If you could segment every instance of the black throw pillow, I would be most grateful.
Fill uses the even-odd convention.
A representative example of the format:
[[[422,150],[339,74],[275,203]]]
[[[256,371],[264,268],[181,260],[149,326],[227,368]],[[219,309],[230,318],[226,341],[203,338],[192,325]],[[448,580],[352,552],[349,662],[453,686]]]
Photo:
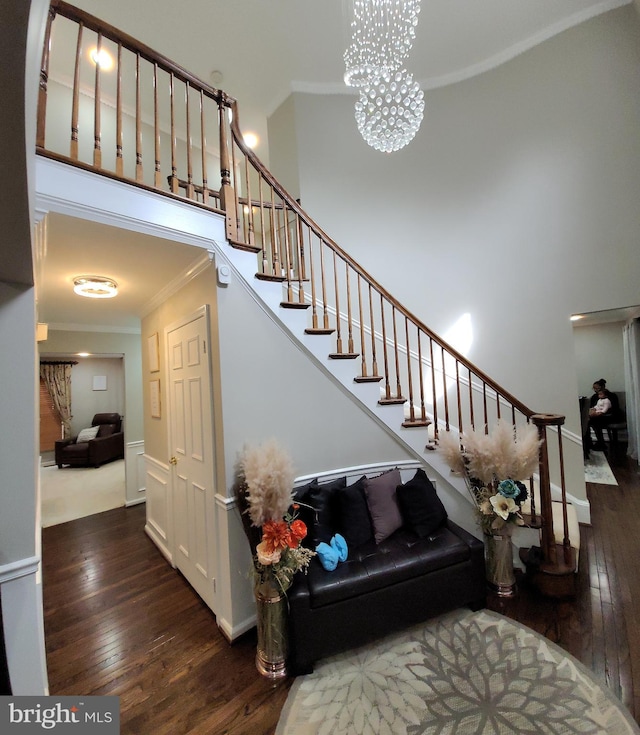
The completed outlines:
[[[314,516],[313,532],[309,534],[313,549],[320,542],[328,543],[338,530],[338,517],[339,511],[337,497],[339,491],[346,487],[346,476],[329,482],[319,483],[309,488],[304,502],[312,507],[313,511],[309,510]]]
[[[347,543],[349,549],[355,548],[373,539],[373,530],[364,490],[367,480],[365,475],[353,484],[339,491],[338,496],[340,523],[340,531]]]
[[[438,528],[447,518],[446,509],[437,495],[435,488],[423,469],[418,469],[413,478],[406,483],[397,487],[397,498],[405,524],[415,532],[419,537],[424,538]]]

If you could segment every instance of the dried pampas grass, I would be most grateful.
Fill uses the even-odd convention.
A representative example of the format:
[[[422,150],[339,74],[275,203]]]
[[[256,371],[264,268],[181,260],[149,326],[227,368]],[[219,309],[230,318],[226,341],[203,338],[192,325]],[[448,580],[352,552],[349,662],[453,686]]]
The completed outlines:
[[[439,441],[445,460],[454,471],[465,473],[468,477],[479,480],[486,485],[494,481],[508,478],[521,481],[531,477],[538,467],[540,442],[536,427],[529,424],[515,429],[512,424],[504,420],[499,420],[491,433],[487,434],[483,431],[468,430],[458,439],[447,433]]]
[[[466,470],[464,458],[462,452],[459,438],[450,432],[443,432],[439,437],[439,448],[446,462],[453,471],[464,475]]]
[[[276,440],[270,440],[257,447],[245,447],[239,461],[240,470],[243,476],[249,516],[253,526],[262,527],[266,521],[272,520],[281,521],[292,503],[294,474],[293,465],[288,453],[282,448]]]

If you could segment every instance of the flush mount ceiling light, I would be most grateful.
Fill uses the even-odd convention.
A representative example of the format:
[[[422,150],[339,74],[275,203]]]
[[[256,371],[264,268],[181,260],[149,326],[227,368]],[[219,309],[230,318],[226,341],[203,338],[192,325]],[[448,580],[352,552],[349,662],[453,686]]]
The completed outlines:
[[[73,279],[75,293],[82,296],[92,298],[111,298],[116,296],[118,292],[117,283],[111,279],[98,276],[78,276]]]
[[[351,42],[344,54],[345,68],[344,83],[360,89],[360,97],[355,106],[355,116],[358,128],[363,138],[371,147],[384,152],[393,152],[407,145],[415,136],[421,124],[424,113],[424,95],[410,73],[402,67],[410,52],[415,36],[421,0],[351,0]]]

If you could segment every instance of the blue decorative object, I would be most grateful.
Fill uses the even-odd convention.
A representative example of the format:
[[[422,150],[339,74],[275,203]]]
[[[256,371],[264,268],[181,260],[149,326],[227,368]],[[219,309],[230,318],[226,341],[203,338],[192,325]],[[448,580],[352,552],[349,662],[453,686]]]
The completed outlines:
[[[333,538],[331,539],[330,546],[337,552],[339,561],[343,562],[346,561],[348,554],[348,550],[346,541],[341,534],[335,534]]]
[[[343,536],[339,534],[335,534],[331,539],[329,544],[322,542],[316,546],[316,552],[321,564],[326,571],[332,571],[336,569],[339,561],[346,561],[348,554],[348,550],[346,542]]]
[[[324,542],[322,542],[316,546],[316,552],[323,567],[326,571],[333,571],[337,566],[339,558],[337,551],[328,544]]]

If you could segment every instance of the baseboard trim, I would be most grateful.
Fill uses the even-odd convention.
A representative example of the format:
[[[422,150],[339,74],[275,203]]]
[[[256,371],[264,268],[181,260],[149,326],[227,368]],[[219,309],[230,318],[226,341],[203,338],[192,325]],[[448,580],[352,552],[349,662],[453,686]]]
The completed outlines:
[[[175,565],[173,561],[172,556],[166,547],[163,540],[149,523],[146,523],[144,529],[145,532],[156,546],[163,556],[174,569]]]
[[[256,615],[254,614],[237,625],[235,626],[230,625],[226,619],[221,617],[217,617],[217,623],[219,628],[229,643],[231,643],[239,637],[256,626]]]

